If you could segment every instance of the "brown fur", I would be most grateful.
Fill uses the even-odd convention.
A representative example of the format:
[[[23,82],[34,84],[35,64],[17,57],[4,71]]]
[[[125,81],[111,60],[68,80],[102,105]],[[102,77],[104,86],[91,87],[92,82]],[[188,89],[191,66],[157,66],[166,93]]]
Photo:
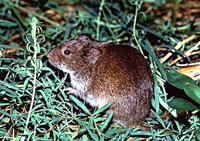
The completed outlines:
[[[111,109],[114,113],[114,120],[125,125],[129,127],[135,126],[142,122],[148,114],[150,109],[150,100],[153,94],[153,80],[152,75],[150,71],[148,63],[140,53],[135,49],[127,45],[102,42],[99,42],[86,35],[82,35],[77,38],[66,41],[62,44],[52,50],[48,55],[50,63],[59,69],[71,73],[72,82],[72,86],[75,90],[74,94],[79,96],[93,106],[99,102],[112,102],[112,107]],[[64,53],[66,49],[70,51],[69,56]],[[95,105],[100,107],[103,105]]]

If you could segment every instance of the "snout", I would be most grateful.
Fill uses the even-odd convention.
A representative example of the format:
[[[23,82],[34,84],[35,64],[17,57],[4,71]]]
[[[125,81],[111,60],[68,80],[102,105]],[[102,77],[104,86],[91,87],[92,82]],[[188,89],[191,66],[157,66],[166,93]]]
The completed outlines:
[[[53,52],[51,49],[47,54],[48,61],[52,56]]]
[[[61,62],[60,56],[61,58],[60,54],[60,50],[57,48],[53,48],[55,49],[50,50],[47,54],[48,61],[51,65],[56,66]]]
[[[49,60],[50,64],[54,65],[55,63],[59,61],[59,56],[58,52],[56,48],[55,48],[51,50],[47,53],[48,62]]]
[[[54,59],[59,58],[60,54],[60,50],[58,48],[54,48],[50,50],[47,54],[48,61],[49,60],[56,60]]]

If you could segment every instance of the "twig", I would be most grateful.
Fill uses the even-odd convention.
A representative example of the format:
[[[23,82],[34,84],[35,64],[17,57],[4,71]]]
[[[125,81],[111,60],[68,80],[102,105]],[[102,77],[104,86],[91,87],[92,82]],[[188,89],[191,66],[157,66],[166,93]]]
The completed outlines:
[[[176,64],[176,66],[181,67],[194,66],[200,65],[200,62],[194,62],[196,63],[192,63],[180,64]]]
[[[185,39],[177,44],[174,48],[176,50],[180,49],[183,45],[197,38],[199,36],[195,35],[193,35],[191,36],[186,39]],[[164,63],[173,53],[170,52],[168,53],[162,58],[160,60],[161,63]]]
[[[7,131],[7,132],[2,139],[2,141],[4,141],[10,138],[8,137],[10,136],[8,136],[10,132],[11,129],[15,130],[13,128],[16,124],[15,122]]]
[[[196,51],[191,52],[191,56],[192,55],[200,54],[200,50],[196,50]]]
[[[60,24],[51,20],[50,20],[43,16],[34,12],[29,9],[27,9],[16,4],[14,4],[10,2],[9,2],[11,5],[15,7],[28,14],[32,14],[34,16],[39,18],[40,19],[41,19],[46,22],[54,26],[59,26]]]
[[[200,40],[195,46],[191,48],[187,51],[185,53],[186,56],[190,56],[192,51],[195,50],[199,45],[200,47]],[[169,64],[170,66],[175,64],[176,62],[182,59],[183,58],[179,56],[178,58],[173,61]]]

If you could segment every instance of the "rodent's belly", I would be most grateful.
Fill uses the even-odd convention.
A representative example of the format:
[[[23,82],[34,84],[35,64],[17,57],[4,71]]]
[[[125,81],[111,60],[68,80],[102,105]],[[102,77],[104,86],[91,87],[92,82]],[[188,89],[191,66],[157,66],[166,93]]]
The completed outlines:
[[[91,106],[100,108],[107,104],[109,101],[100,97],[96,96],[94,95],[96,94],[89,94],[88,92],[84,92],[82,91],[76,90],[74,94],[80,97],[81,98],[86,102],[91,105]]]
[[[74,89],[75,89],[75,93],[74,94],[78,96],[88,103],[89,104],[94,107],[96,107],[100,108],[104,106],[104,105],[108,103],[108,100],[105,99],[97,96],[97,95],[91,92],[89,92],[87,88],[88,88],[88,83],[87,83],[88,81],[80,79],[80,78],[78,79],[72,75],[71,76],[71,84]]]
[[[92,95],[87,95],[84,100],[90,104],[92,106],[100,108],[107,104],[109,102],[105,99],[101,99],[103,98],[96,97]]]

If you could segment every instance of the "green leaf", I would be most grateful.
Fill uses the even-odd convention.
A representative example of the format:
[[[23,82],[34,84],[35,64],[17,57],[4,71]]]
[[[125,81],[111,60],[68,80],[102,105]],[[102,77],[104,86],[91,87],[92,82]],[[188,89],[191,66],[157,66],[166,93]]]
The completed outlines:
[[[97,110],[97,111],[92,114],[95,115],[96,115],[102,112],[103,112],[109,108],[112,104],[110,101],[109,103],[108,103],[102,107]]]
[[[199,140],[200,141],[200,128],[198,128],[195,132],[195,134],[197,138],[197,140]]]
[[[80,140],[81,141],[88,141],[89,140],[87,136],[88,135],[83,135]]]
[[[72,95],[70,95],[70,99],[74,101],[77,105],[79,107],[86,113],[90,115],[91,115],[90,111],[87,109],[85,105]]]
[[[23,88],[23,92],[24,94],[26,90],[28,86],[28,85],[32,78],[29,77],[24,80]]]
[[[0,26],[3,27],[14,27],[18,25],[14,22],[12,22],[5,20],[0,20]]]
[[[6,117],[4,118],[2,118],[1,121],[2,123],[6,124],[10,122],[10,118]]]
[[[160,72],[164,79],[167,78],[166,73],[163,68],[163,64],[161,64],[155,53],[152,49],[151,44],[150,45],[149,41],[145,40],[145,44],[143,48],[146,52],[147,51],[152,58],[156,64]]]
[[[199,108],[193,105],[193,104],[186,100],[181,98],[175,98],[173,99],[168,103],[171,107],[181,111],[187,111],[200,110]]]
[[[110,112],[108,116],[103,124],[100,129],[100,131],[103,131],[108,125],[112,119],[113,115],[113,112]]]
[[[0,44],[0,48],[3,49],[8,49],[13,48],[20,49],[18,44],[4,45],[6,44]]]
[[[1,85],[1,81],[0,84],[0,88],[1,92],[2,90],[6,92],[6,95],[11,96],[9,97],[13,97],[16,96],[15,91],[13,91],[5,86]]]
[[[155,73],[153,73],[153,77],[155,78],[154,81],[154,97],[155,97],[154,101],[154,105],[153,105],[156,110],[156,113],[159,113],[160,107],[160,103],[159,99],[160,95],[159,95],[161,92],[159,85],[158,87],[158,83],[157,79],[158,79]]]
[[[97,135],[91,131],[87,126],[86,128],[89,134],[94,141],[99,141],[99,139],[98,135]]]
[[[200,90],[199,85],[198,87],[195,83],[195,85],[191,84],[187,84],[187,85],[184,89],[185,93],[196,102],[199,104],[200,104]]]
[[[18,59],[10,58],[0,58],[0,61],[14,61]]]
[[[105,132],[105,136],[108,137],[114,136],[116,134],[120,134],[125,133],[127,129],[123,128],[110,128]]]
[[[78,123],[80,125],[84,127],[87,127],[87,122],[77,118],[78,117],[73,116],[73,120],[74,118]]]
[[[167,81],[172,85],[182,90],[184,90],[187,95],[188,96],[193,100],[199,104],[200,104],[200,90],[199,86],[197,86],[195,82],[191,78],[187,76],[177,72],[174,70],[169,70],[166,72],[167,76]]]
[[[153,133],[150,131],[137,131],[133,130],[133,132],[129,133],[133,136],[152,136]]]
[[[43,66],[42,61],[39,59],[37,59],[35,63],[36,63],[37,67],[36,65],[37,68],[37,71],[40,71]]]
[[[166,70],[167,77],[167,81],[172,85],[178,88],[183,90],[186,84],[190,83],[191,84],[195,84],[195,83],[191,78],[187,76],[177,72],[174,70],[168,70],[167,72]]]
[[[124,133],[124,138],[127,138],[129,135],[132,130],[133,132],[133,129],[132,128],[128,128],[125,134]]]
[[[163,120],[159,114],[154,112],[153,110],[152,113],[156,116],[157,120],[162,126],[164,128],[166,128],[166,126]]]

